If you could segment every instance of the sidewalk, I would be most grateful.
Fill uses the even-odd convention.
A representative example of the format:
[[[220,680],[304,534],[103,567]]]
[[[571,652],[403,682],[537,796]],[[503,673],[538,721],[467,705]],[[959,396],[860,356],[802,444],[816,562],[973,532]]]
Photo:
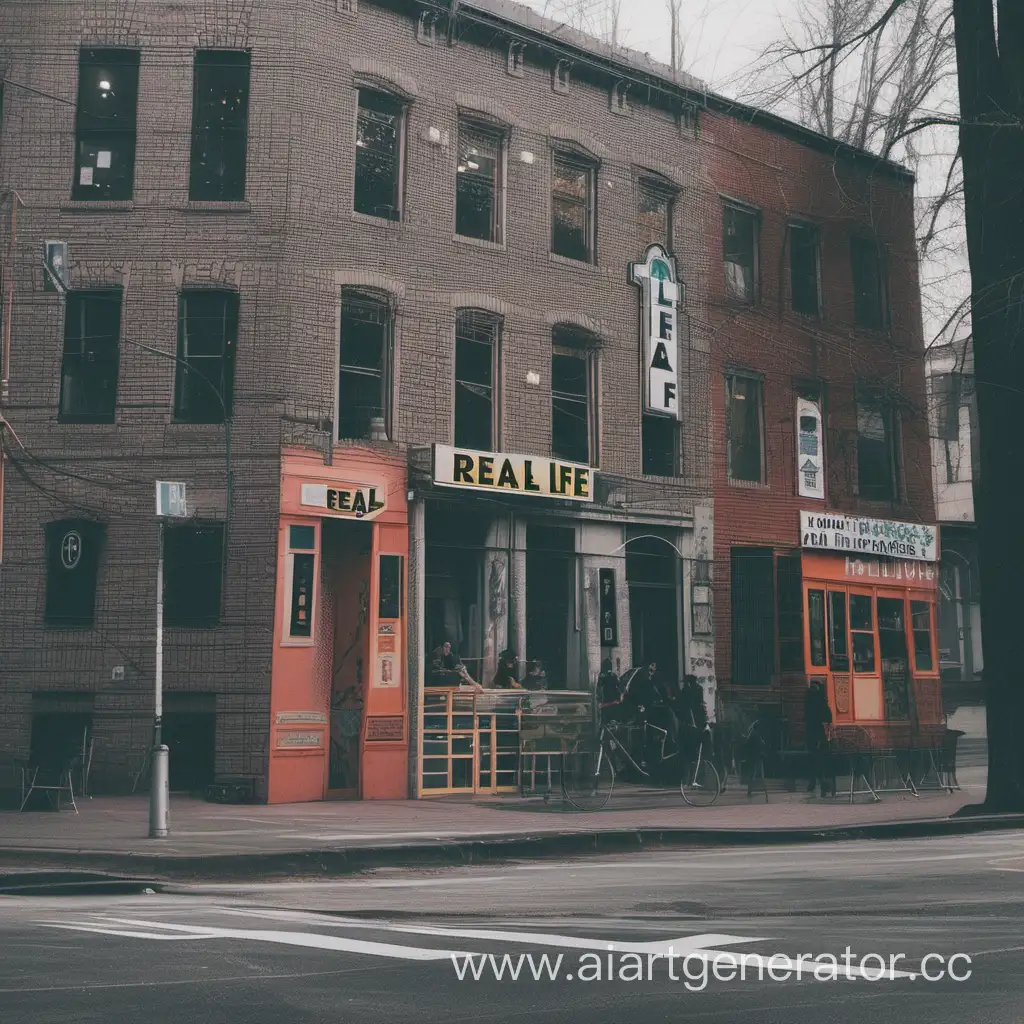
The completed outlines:
[[[919,798],[887,793],[880,803],[812,798],[802,793],[771,792],[770,799],[727,791],[713,808],[684,806],[677,792],[618,787],[604,811],[586,814],[565,811],[557,798],[546,806],[540,799],[496,798],[489,801],[449,798],[432,800],[227,806],[172,796],[170,837],[163,840],[148,840],[148,804],[146,796],[81,798],[77,815],[70,809],[55,812],[0,812],[0,871],[53,868],[99,871],[150,878],[249,878],[301,874],[338,874],[378,867],[463,863],[489,859],[546,856],[657,846],[816,841],[824,839],[940,834],[1024,825],[1018,816],[951,819],[957,810],[984,797],[983,775],[967,770],[961,793],[923,792]]]

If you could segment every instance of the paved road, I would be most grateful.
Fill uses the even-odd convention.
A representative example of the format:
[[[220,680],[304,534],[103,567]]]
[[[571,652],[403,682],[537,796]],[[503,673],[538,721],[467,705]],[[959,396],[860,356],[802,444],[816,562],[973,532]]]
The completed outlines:
[[[0,1002],[3,1024],[54,1022],[253,1024],[316,1022],[541,1022],[604,1024],[703,1021],[809,1024],[1019,1022],[1024,1004],[1024,837],[1012,832],[953,839],[822,844],[808,847],[681,851],[421,873],[397,872],[331,882],[195,887],[174,893],[122,897],[0,898]],[[927,954],[970,956],[948,964],[962,980],[924,981],[946,966]],[[496,980],[490,960],[465,960],[466,953],[493,954],[506,977]],[[895,975],[876,980],[880,961],[860,958],[875,952]],[[728,977],[745,953],[746,980]],[[606,980],[610,945],[616,980]],[[820,956],[817,981],[806,962]],[[519,981],[508,977],[524,955]],[[468,977],[459,981],[452,953]],[[549,977],[560,954],[558,981]],[[801,954],[801,980],[793,977]]]

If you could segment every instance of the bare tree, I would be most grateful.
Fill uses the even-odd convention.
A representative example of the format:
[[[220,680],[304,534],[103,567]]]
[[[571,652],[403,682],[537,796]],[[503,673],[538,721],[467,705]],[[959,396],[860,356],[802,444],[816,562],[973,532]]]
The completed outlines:
[[[739,83],[744,100],[783,112],[821,133],[908,165],[918,177],[917,212],[918,255],[922,263],[923,306],[929,338],[950,337],[967,329],[967,316],[957,315],[969,293],[964,246],[963,182],[955,131],[957,122],[956,57],[951,0],[903,0],[894,7],[891,0],[801,0],[782,26],[779,39],[768,46]],[[841,46],[847,40],[858,40],[857,46]]]

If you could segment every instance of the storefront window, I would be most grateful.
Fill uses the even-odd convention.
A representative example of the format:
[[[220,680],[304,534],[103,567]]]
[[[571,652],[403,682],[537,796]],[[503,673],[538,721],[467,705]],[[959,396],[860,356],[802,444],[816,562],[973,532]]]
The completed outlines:
[[[908,663],[905,611],[905,602],[903,598],[886,598],[878,597],[877,610],[879,629],[879,641],[882,664],[883,692],[886,720],[906,720],[909,716]]]
[[[808,614],[810,645],[810,659],[812,667],[822,667],[826,665],[825,637],[826,633],[825,618],[825,596],[823,590],[808,590]]]
[[[829,591],[829,602],[830,661],[832,670],[836,672],[850,672],[850,663],[847,638],[846,592]]]
[[[871,673],[875,671],[875,655],[873,609],[873,598],[869,595],[851,594],[849,604],[854,673]]]
[[[910,601],[915,663],[918,672],[932,671],[934,667],[932,651],[931,630],[931,613],[930,604],[925,601]]]
[[[905,659],[907,655],[905,628],[905,603],[903,598],[880,598],[877,603],[881,659]]]

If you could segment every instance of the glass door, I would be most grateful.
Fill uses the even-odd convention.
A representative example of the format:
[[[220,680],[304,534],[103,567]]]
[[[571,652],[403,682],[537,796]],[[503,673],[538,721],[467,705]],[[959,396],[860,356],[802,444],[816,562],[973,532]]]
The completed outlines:
[[[880,721],[884,718],[881,677],[879,673],[875,626],[876,613],[874,593],[867,591],[855,591],[851,589],[849,593],[849,613],[852,661],[854,718],[858,721]]]
[[[904,722],[909,720],[910,708],[906,600],[903,594],[899,596],[887,597],[879,596],[877,600],[878,629],[885,719],[889,721]]]

